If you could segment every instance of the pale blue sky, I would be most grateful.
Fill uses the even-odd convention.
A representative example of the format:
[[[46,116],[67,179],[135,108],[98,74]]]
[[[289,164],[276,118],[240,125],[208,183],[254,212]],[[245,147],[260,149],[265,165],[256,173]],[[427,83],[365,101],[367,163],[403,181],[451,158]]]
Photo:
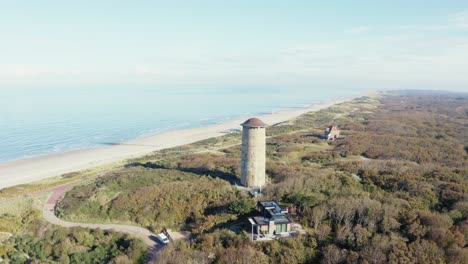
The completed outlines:
[[[468,90],[468,1],[331,1],[102,1],[32,1],[14,1],[0,0],[0,88],[22,86],[31,87],[56,86],[71,87],[95,85],[133,85],[138,84],[158,86],[189,85],[224,85],[309,86],[329,88],[372,89],[426,88],[433,89]]]

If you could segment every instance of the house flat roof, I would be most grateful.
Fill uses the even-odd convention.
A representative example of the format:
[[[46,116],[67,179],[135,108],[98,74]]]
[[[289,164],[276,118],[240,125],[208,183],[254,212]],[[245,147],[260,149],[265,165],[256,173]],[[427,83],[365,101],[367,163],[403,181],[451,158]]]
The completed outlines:
[[[256,225],[263,226],[269,225],[269,224],[270,219],[260,216],[257,216],[252,218]],[[276,218],[272,218],[271,220],[273,220],[275,224],[285,224],[293,222],[287,217],[283,216],[284,217]],[[250,217],[249,220],[250,222]],[[251,223],[252,225],[252,222]]]
[[[268,225],[269,223],[269,219],[261,216],[260,216],[253,217],[254,220],[257,225]]]
[[[269,223],[269,221],[274,221],[275,224],[289,223],[293,222],[288,218],[288,214],[286,209],[285,211],[281,206],[279,206],[277,202],[272,200],[267,200],[269,201],[259,201],[259,206],[263,208],[262,210],[265,215],[263,216],[254,217],[255,222],[259,225],[265,225]]]
[[[274,218],[275,225],[276,224],[280,224],[289,223],[293,222],[288,218],[284,216],[283,216],[279,218]]]
[[[286,211],[278,205],[277,202],[271,200],[269,201],[261,201],[259,202],[260,204],[272,217],[288,214],[284,212]]]

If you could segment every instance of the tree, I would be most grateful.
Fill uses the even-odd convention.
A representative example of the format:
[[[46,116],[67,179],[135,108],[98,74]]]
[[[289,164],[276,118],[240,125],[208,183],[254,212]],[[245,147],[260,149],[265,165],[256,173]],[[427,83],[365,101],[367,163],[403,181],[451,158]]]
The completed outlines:
[[[296,205],[299,209],[299,213],[301,214],[304,212],[305,208],[307,208],[315,206],[318,202],[318,200],[314,197],[310,195],[306,195],[302,193],[287,193],[289,194],[285,194],[282,198],[282,201],[288,203]]]
[[[244,199],[240,199],[232,202],[228,207],[228,208],[230,212],[239,216],[240,215],[244,215],[248,214],[255,208],[256,204],[254,200],[253,199],[245,198]]]

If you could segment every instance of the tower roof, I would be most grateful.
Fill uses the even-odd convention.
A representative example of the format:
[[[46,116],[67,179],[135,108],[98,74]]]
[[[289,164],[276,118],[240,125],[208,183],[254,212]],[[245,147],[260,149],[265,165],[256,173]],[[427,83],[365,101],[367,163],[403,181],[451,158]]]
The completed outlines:
[[[251,118],[245,121],[245,122],[241,124],[241,126],[246,127],[263,128],[267,126],[264,122],[257,118]]]
[[[331,125],[327,127],[326,130],[326,131],[330,132],[333,131],[337,131],[338,129],[336,125]]]

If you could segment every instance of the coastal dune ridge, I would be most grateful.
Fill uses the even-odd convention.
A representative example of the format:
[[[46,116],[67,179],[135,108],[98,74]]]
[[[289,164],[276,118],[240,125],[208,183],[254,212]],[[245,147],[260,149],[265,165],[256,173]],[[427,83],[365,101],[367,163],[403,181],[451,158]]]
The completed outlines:
[[[201,127],[179,130],[170,131],[129,141],[119,144],[92,148],[34,157],[10,161],[0,163],[0,189],[10,187],[21,184],[25,184],[51,177],[95,167],[106,164],[146,155],[156,151],[188,144],[202,140],[224,135],[235,129],[240,129],[240,124],[245,121],[245,117]],[[315,104],[302,108],[297,108],[279,111],[269,114],[258,115],[265,123],[272,125],[293,119],[306,113],[320,110],[331,106],[335,104],[342,103],[353,99],[359,96],[348,97]]]

